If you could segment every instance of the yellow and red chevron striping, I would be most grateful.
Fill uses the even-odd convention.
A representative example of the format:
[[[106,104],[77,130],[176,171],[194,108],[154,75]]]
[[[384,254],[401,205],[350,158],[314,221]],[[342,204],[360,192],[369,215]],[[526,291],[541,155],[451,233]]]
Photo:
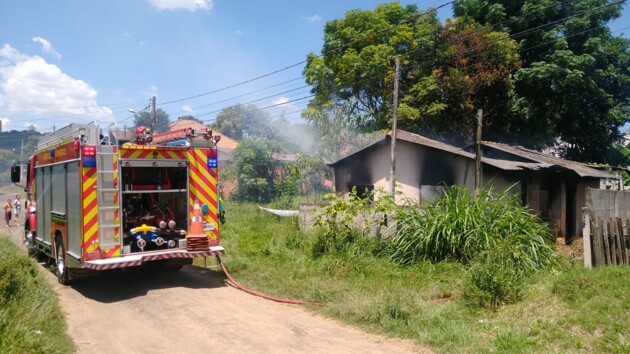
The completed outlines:
[[[212,238],[219,238],[217,218],[218,201],[217,192],[217,172],[216,168],[207,168],[208,161],[207,150],[203,149],[191,149],[188,153],[189,164],[190,168],[190,187],[189,214],[192,219],[192,216],[195,200],[198,199],[200,203],[208,205],[208,214],[203,216],[205,223],[211,223],[214,225]]]
[[[120,151],[120,158],[145,158],[168,159],[187,159],[186,154],[186,150],[178,149],[179,148],[160,149],[154,146],[135,146],[131,147],[122,147]]]
[[[97,196],[96,188],[97,184],[96,171],[96,167],[82,167],[82,184],[83,236],[82,244],[84,259],[85,259],[87,253],[96,251],[98,247],[98,219]]]

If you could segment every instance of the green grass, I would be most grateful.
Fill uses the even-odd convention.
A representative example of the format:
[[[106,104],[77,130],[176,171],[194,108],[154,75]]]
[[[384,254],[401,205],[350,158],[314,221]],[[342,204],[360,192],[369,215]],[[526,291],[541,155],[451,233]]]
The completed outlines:
[[[297,218],[280,218],[259,210],[255,205],[234,203],[227,201],[227,222],[221,229],[222,242],[227,252],[223,260],[234,277],[245,286],[274,296],[324,302],[328,305],[321,307],[308,306],[311,310],[363,328],[368,331],[394,337],[412,339],[420,346],[443,352],[630,352],[630,292],[630,267],[615,267],[587,270],[572,266],[539,273],[525,281],[521,301],[492,310],[486,310],[472,305],[462,296],[469,267],[456,262],[420,263],[406,267],[360,251],[315,256],[312,251],[317,235],[303,235],[297,232]],[[452,301],[436,303],[426,301],[450,296]]]
[[[37,266],[32,259],[28,258],[25,252],[20,250],[5,237],[0,237],[0,302],[0,353],[68,353],[76,351],[74,344],[66,332],[66,324],[55,293],[47,282],[39,272]]]

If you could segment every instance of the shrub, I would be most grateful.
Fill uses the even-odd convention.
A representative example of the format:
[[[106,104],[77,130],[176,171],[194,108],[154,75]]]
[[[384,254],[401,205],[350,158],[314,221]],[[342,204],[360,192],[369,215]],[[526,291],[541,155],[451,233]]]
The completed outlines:
[[[392,261],[402,264],[412,264],[425,260],[435,261],[452,260],[467,263],[480,254],[494,249],[503,242],[508,242],[513,247],[520,264],[530,269],[539,269],[550,263],[553,257],[550,231],[547,225],[529,212],[526,207],[520,206],[518,196],[509,194],[509,189],[498,194],[484,189],[475,194],[464,188],[455,186],[447,188],[445,196],[432,204],[420,204],[413,202],[408,202],[403,206],[396,208],[394,218],[397,224],[397,232],[387,245],[386,254]]]
[[[373,191],[360,197],[354,189],[347,199],[333,196],[329,198],[330,203],[314,217],[314,226],[319,227],[313,247],[313,255],[319,255],[352,251],[356,253],[365,253],[374,249],[377,243],[376,239],[370,239],[370,230],[376,225],[382,222],[382,218],[377,218],[392,204],[389,195],[383,194],[380,199],[374,201],[374,195],[380,191]]]

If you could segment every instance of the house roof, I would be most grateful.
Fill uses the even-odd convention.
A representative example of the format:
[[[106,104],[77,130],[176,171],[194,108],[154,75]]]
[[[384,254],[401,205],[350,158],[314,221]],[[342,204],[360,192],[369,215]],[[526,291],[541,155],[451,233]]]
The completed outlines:
[[[193,120],[185,119],[179,119],[174,121],[169,124],[171,131],[188,128],[197,129],[206,129],[207,127],[201,123]],[[221,139],[218,143],[219,148],[226,151],[235,149],[238,145],[238,142],[232,139],[218,131],[214,131],[217,135],[221,135]]]
[[[514,171],[525,170],[539,170],[557,167],[566,170],[572,171],[582,177],[607,178],[616,178],[607,173],[587,166],[581,163],[567,160],[552,156],[543,154],[534,150],[527,149],[521,146],[512,146],[493,142],[483,141],[482,163],[504,170]],[[475,159],[475,154],[458,147],[438,141],[416,134],[402,130],[397,131],[397,139],[432,148],[448,152],[460,156],[471,159]],[[334,166],[362,152],[372,148],[376,145],[390,139],[392,133],[384,135],[382,139],[329,165]],[[491,153],[491,149],[499,150],[502,154]]]

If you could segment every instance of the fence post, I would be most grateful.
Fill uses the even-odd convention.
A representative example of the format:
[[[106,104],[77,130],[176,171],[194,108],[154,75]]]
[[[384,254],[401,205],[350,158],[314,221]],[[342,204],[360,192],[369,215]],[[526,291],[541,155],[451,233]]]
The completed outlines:
[[[590,208],[586,207],[582,207],[582,213],[584,225],[583,232],[584,261],[584,266],[588,269],[592,268],[591,235],[591,231]]]

